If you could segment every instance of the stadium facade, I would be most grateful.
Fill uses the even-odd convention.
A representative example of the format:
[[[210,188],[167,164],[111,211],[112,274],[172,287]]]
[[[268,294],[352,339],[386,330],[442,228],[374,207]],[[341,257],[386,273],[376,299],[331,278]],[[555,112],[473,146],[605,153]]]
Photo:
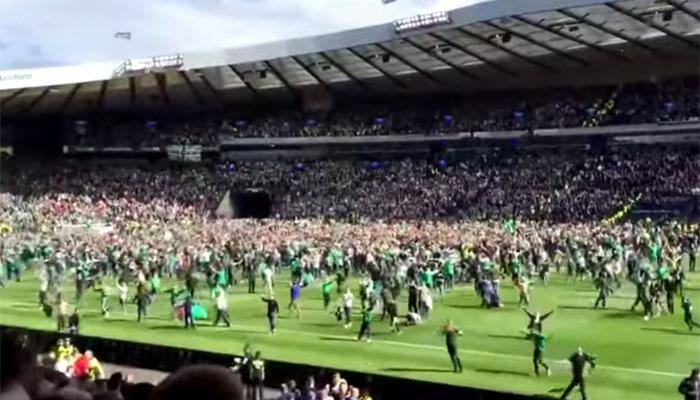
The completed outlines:
[[[614,84],[697,73],[700,63],[700,4],[695,2],[642,0],[608,2],[597,0],[544,0],[522,1],[494,0],[449,11],[449,23],[399,31],[390,23],[336,33],[221,50],[160,56],[147,60],[124,60],[86,65],[0,72],[0,102],[4,119],[19,119],[40,115],[76,115],[106,112],[178,112],[182,110],[226,110],[237,103],[298,102],[308,109],[322,107],[339,97],[391,95],[432,92],[460,94],[483,90],[600,84]]]

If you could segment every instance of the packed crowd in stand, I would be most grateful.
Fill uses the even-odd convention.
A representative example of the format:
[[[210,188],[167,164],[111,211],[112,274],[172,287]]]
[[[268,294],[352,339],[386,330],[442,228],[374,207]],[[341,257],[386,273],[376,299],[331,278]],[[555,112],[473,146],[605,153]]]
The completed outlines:
[[[367,100],[363,106],[339,107],[339,111],[309,113],[287,110],[258,110],[254,112],[240,112],[214,117],[119,123],[94,120],[86,135],[81,136],[77,144],[111,146],[119,145],[142,146],[161,146],[169,144],[193,144],[216,145],[221,138],[256,137],[269,138],[282,137],[357,136],[377,135],[438,134],[460,132],[523,130],[553,128],[564,128],[683,121],[699,118],[700,91],[696,76],[659,83],[642,83],[609,87],[571,88],[532,92],[485,93],[469,98],[448,101],[438,98],[430,98],[430,106],[426,108],[426,98],[408,100]]]
[[[190,167],[183,169],[114,168],[107,172],[101,167],[58,167],[50,170],[22,170],[5,177],[2,190],[10,194],[0,215],[5,223],[41,226],[45,224],[101,222],[120,224],[131,221],[147,220],[166,221],[187,218],[196,222],[210,215],[225,192],[231,188],[256,188],[269,192],[275,201],[271,215],[280,219],[325,218],[350,221],[419,219],[438,220],[498,220],[509,217],[528,220],[563,222],[599,220],[625,205],[632,197],[639,195],[650,201],[665,195],[683,194],[700,185],[700,159],[685,149],[659,149],[645,147],[614,151],[600,156],[581,154],[520,154],[488,153],[447,166],[427,166],[425,161],[397,161],[380,164],[345,161],[324,161],[308,163],[249,162],[217,169]]]

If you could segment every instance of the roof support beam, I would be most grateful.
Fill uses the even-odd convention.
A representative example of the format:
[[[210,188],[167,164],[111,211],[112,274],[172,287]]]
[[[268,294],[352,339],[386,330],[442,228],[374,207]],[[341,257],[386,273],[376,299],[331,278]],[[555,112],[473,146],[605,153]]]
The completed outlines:
[[[364,82],[352,74],[344,67],[324,52],[319,52],[318,55],[340,71],[359,86],[365,90],[370,89]]]
[[[164,104],[169,104],[170,102],[170,98],[167,92],[167,79],[165,74],[163,73],[156,73],[155,77],[158,85],[160,94]]]
[[[661,56],[665,55],[662,51],[655,49],[640,41],[620,31],[605,26],[604,23],[598,23],[592,20],[587,15],[579,15],[566,9],[559,9],[558,12],[568,17],[590,26],[601,31],[630,43],[655,55]]]
[[[237,71],[233,65],[229,64],[228,66],[230,69],[236,76],[255,96],[259,96],[259,92],[251,83],[246,80],[245,80],[244,76]]]
[[[69,106],[72,101],[80,88],[81,88],[82,84],[77,82],[59,107],[58,111],[61,113],[65,111]]]
[[[504,46],[486,38],[478,34],[472,32],[462,27],[457,27],[456,29],[461,32],[473,38],[491,46],[499,50],[509,54],[539,68],[550,71],[555,70],[552,66],[545,64],[523,54],[514,51]]]
[[[457,65],[448,59],[439,55],[437,51],[428,49],[420,45],[413,40],[409,38],[405,38],[404,40],[411,45],[416,48],[434,58],[447,65],[462,75],[474,81],[482,81],[479,77],[468,71],[463,67]]]
[[[379,43],[374,44],[391,56],[397,59],[402,63],[412,69],[432,82],[449,89],[449,86],[447,86],[433,75],[419,67],[415,64],[409,61],[394,51],[384,45]]]
[[[3,107],[7,107],[7,104],[26,91],[26,88],[23,88],[16,91],[2,101],[2,103]]]
[[[675,8],[682,12],[699,21],[700,21],[700,13],[696,12],[689,8],[685,5],[688,1],[679,2],[675,0],[666,0],[666,2]]]
[[[561,50],[542,42],[535,40],[528,36],[521,33],[489,21],[485,21],[484,24],[495,29],[497,29],[507,33],[511,35],[534,45],[540,47],[560,56],[580,65],[585,66],[590,66],[590,63]]]
[[[542,23],[543,20],[536,21],[520,16],[511,16],[511,18],[521,22],[538,28],[545,31],[559,36],[571,41],[592,49],[616,59],[629,62],[628,58],[622,54],[611,50],[560,30],[555,29]]]
[[[104,105],[104,100],[105,100],[108,83],[108,80],[104,80],[101,84],[101,88],[98,97],[96,105],[96,109],[98,110],[102,110]]]
[[[345,49],[351,52],[355,56],[360,59],[374,69],[380,72],[384,76],[390,80],[395,84],[400,87],[404,89],[408,87],[406,83],[400,80],[396,77],[387,72],[385,69],[381,68],[370,61],[368,58],[352,48]]]
[[[46,88],[27,105],[21,112],[21,114],[24,114],[30,112],[49,92],[53,87],[52,86]]]
[[[179,73],[180,75],[186,83],[188,87],[200,104],[200,105],[204,106],[206,102],[205,101],[202,95],[199,91],[194,85],[189,77],[190,76],[187,76],[186,72],[181,70]]]
[[[440,36],[436,33],[428,33],[428,35],[447,44],[472,57],[480,61],[494,69],[504,74],[514,77],[518,76],[515,72],[511,71],[492,61],[482,56],[476,52],[469,49],[457,43],[450,39]]]
[[[135,77],[131,76],[133,77],[129,77],[129,85],[130,103],[133,107],[136,101],[136,84]]]
[[[215,96],[220,103],[224,106],[226,105],[226,101],[222,93],[213,86],[213,85],[200,69],[196,69],[195,72],[198,73],[199,78],[200,78],[205,85]]]
[[[700,45],[696,42],[690,40],[675,32],[670,30],[667,28],[652,21],[643,18],[635,14],[630,10],[622,7],[614,3],[606,3],[606,6],[637,21],[655,29],[691,47],[696,49],[700,49]]]
[[[268,61],[263,61],[264,65],[276,76],[279,81],[283,83],[284,87],[290,92],[296,96],[298,95],[297,89],[291,85],[289,81],[285,78],[281,72],[277,69]]]
[[[315,79],[318,83],[326,88],[326,89],[331,90],[331,88],[328,83],[327,83],[320,78],[318,74],[314,72],[311,68],[307,67],[297,56],[291,56],[292,60],[300,66],[304,71]]]

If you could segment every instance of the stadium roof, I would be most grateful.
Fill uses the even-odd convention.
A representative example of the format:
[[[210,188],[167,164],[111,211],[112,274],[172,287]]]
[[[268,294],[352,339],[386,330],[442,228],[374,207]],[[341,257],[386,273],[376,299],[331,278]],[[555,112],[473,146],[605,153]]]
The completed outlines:
[[[457,93],[482,89],[592,82],[621,81],[666,74],[697,73],[700,62],[700,2],[684,0],[637,0],[609,2],[597,0],[532,0],[524,1],[494,0],[450,11],[451,23],[398,33],[392,23],[335,33],[204,53],[184,53],[182,66],[174,70],[126,76],[114,76],[120,63],[0,72],[0,105],[4,116],[30,116],[40,114],[132,110],[149,111],[198,108],[207,109],[273,98],[295,98],[324,89],[336,94],[383,94],[434,91]]]

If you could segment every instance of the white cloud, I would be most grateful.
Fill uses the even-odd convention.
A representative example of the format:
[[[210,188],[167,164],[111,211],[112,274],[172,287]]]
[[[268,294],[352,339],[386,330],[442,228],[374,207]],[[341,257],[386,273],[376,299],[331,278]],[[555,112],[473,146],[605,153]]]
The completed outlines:
[[[415,14],[456,8],[484,0],[399,0],[384,6],[380,0],[90,0],[3,0],[3,11],[0,15],[0,70],[73,64],[138,57],[182,51],[206,50],[211,48],[234,47],[270,41],[332,32],[387,22]],[[132,31],[132,41],[115,39],[113,34],[118,31]]]

